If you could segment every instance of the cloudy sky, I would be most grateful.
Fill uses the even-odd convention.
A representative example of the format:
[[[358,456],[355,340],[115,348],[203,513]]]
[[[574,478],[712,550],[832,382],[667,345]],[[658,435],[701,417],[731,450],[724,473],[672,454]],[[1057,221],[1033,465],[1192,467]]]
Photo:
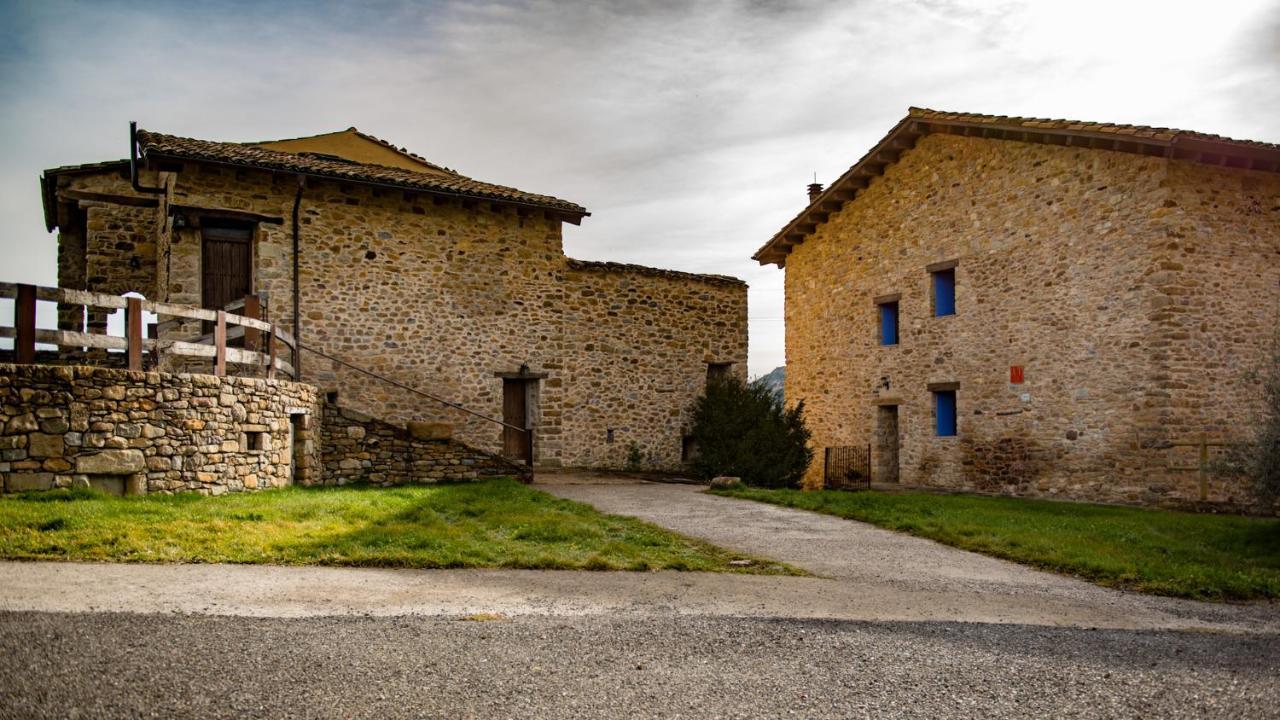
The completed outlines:
[[[749,256],[802,207],[811,177],[827,183],[854,162],[913,105],[966,111],[1170,126],[1280,142],[1280,3],[1275,0],[1002,2],[972,0],[741,2],[316,2],[0,2],[0,280],[55,284],[55,238],[44,231],[36,181],[42,168],[124,157],[129,119],[148,129],[217,140],[252,140],[300,136],[356,126],[471,176],[576,201],[594,212],[580,228],[565,226],[569,255],[735,275],[750,282],[751,372],[760,374],[783,362],[782,271],[757,266]]]

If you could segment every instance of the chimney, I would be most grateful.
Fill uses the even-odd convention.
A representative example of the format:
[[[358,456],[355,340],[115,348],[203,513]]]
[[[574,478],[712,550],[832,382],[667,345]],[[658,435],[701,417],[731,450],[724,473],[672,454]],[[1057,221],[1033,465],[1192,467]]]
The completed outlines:
[[[808,185],[807,188],[810,204],[812,204],[823,191],[823,185],[819,183],[815,182]]]

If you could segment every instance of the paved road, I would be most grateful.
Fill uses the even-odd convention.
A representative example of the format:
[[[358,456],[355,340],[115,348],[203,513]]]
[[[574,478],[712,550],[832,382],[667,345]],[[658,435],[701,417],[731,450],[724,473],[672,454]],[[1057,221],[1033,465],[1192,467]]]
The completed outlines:
[[[686,535],[703,538],[721,546],[786,562],[832,580],[826,586],[835,592],[857,590],[861,609],[872,619],[885,608],[911,609],[900,618],[1142,628],[1210,628],[1280,632],[1280,604],[1226,605],[1171,599],[1110,590],[1088,583],[866,524],[825,515],[704,493],[700,486],[636,481],[586,475],[544,475],[537,487],[562,497],[589,503],[605,512],[634,516]],[[822,602],[824,597],[800,596],[795,603]],[[857,617],[854,610],[836,617]]]
[[[897,718],[1127,717],[1274,718],[1280,691],[1280,644],[1270,637],[942,623],[882,623],[683,617],[524,617],[505,622],[474,622],[414,617],[296,619],[122,614],[0,613],[0,718],[132,717],[249,718],[323,717],[668,718],[852,717]]]

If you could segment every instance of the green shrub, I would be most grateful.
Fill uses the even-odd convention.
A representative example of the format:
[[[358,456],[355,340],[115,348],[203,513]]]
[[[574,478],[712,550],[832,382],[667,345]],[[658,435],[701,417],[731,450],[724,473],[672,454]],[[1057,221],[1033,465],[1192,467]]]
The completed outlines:
[[[634,442],[629,443],[625,465],[625,469],[630,472],[637,472],[642,469],[644,458],[641,449],[638,444]]]
[[[1261,379],[1261,388],[1264,399],[1263,415],[1251,443],[1245,446],[1242,461],[1245,472],[1255,480],[1255,491],[1265,505],[1272,505],[1280,501],[1280,340],[1277,340],[1272,350],[1270,366]]]
[[[704,480],[721,475],[738,476],[745,484],[766,487],[793,487],[798,485],[814,454],[808,444],[810,433],[803,420],[803,402],[788,410],[770,388],[761,383],[748,384],[733,376],[710,381],[704,394],[695,401],[693,409],[694,423],[692,434],[698,453],[689,463],[690,469]]]

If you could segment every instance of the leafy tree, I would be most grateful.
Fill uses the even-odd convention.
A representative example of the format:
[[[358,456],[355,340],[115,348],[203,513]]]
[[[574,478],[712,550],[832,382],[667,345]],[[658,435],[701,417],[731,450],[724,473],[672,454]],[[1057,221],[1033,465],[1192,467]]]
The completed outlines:
[[[722,474],[739,477],[745,484],[768,487],[793,487],[798,485],[814,454],[808,444],[810,433],[803,421],[803,401],[789,410],[768,386],[759,382],[748,384],[734,376],[710,380],[703,395],[696,400],[693,407],[694,423],[692,436],[698,451],[689,464],[692,471],[705,480]]]

